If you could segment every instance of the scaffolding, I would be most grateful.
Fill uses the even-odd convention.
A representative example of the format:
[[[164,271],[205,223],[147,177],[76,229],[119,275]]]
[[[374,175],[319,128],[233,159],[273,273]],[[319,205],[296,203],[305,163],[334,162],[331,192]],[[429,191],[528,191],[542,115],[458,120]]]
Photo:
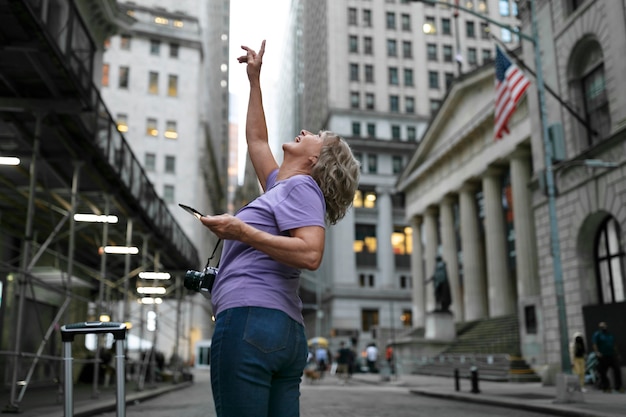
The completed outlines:
[[[17,412],[28,387],[54,382],[61,387],[61,351],[59,329],[63,323],[96,320],[104,314],[119,322],[131,321],[129,302],[134,301],[139,271],[167,271],[180,278],[184,270],[201,266],[197,251],[160,198],[105,105],[93,80],[98,53],[93,34],[115,31],[116,20],[124,17],[115,16],[116,0],[89,2],[89,28],[75,1],[41,0],[0,0],[0,155],[20,158],[19,166],[0,166],[0,369],[4,369],[3,382],[12,391],[5,412]],[[181,304],[186,294],[178,278],[168,282],[165,297],[175,300],[177,329],[182,321]],[[120,223],[78,223],[73,219],[77,212],[116,217]],[[109,255],[101,249],[108,246],[134,246],[141,247],[141,255]],[[98,391],[98,366],[94,366],[94,396]],[[140,339],[145,334],[143,314],[139,317]],[[99,348],[92,363],[98,363]],[[176,334],[181,340],[189,336]]]

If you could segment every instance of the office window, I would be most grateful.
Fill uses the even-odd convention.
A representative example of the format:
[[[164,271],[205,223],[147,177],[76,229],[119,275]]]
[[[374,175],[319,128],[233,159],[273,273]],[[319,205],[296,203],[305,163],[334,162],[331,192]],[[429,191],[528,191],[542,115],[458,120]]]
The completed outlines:
[[[171,75],[171,73],[168,77],[168,96],[172,97],[176,97],[178,94],[178,79],[177,75]]]
[[[148,118],[146,122],[146,134],[150,136],[156,137],[158,134],[157,124],[157,120],[153,118]]]
[[[116,117],[116,122],[117,130],[120,132],[124,133],[128,131],[128,122],[127,115],[125,114],[118,113]]]
[[[128,89],[129,87],[129,71],[130,71],[129,67],[125,66],[120,66],[119,69],[118,87],[122,89]]]
[[[393,155],[392,158],[392,169],[394,174],[399,174],[402,170],[402,156],[397,155]],[[392,237],[392,246],[393,244],[393,235]]]
[[[365,81],[368,83],[373,83],[374,81],[374,69],[373,65],[367,64],[365,66]]]
[[[442,49],[443,57],[443,61],[446,62],[453,62],[453,49],[451,45],[443,45]]]
[[[358,109],[360,106],[360,96],[359,92],[351,92],[350,94],[350,98],[351,108],[356,109]]]
[[[619,224],[614,217],[609,216],[603,223],[599,230],[596,238],[595,259],[597,275],[597,285],[598,297],[601,304],[622,302],[626,300],[626,282],[623,267],[625,254],[621,244],[621,235]]]
[[[376,230],[375,226],[359,224],[355,225],[357,241],[361,241],[355,249],[356,252],[360,252],[365,248],[367,252],[376,252],[376,242],[375,238],[376,234]],[[377,196],[375,191],[357,190],[355,193],[353,204],[355,208],[376,208],[376,202]],[[373,239],[368,239],[363,237],[373,237]]]
[[[405,109],[406,113],[411,114],[415,113],[415,99],[412,97],[405,97]]]
[[[165,172],[168,173],[175,173],[175,166],[176,160],[175,156],[170,155],[166,155],[165,158]]]
[[[410,15],[408,14],[402,14],[401,16],[401,20],[402,30],[405,31],[411,31],[411,22]]]
[[[404,71],[404,85],[407,86],[414,86],[414,82],[413,69],[409,68],[405,68]]]
[[[439,73],[436,71],[429,71],[428,74],[429,84],[429,88],[432,89],[438,89],[439,87]]]
[[[375,108],[375,97],[373,93],[366,93],[366,109],[369,110],[374,110]]]
[[[445,72],[444,75],[445,80],[445,84],[446,90],[449,89],[454,79],[454,74],[449,72]]]
[[[392,57],[396,57],[397,55],[397,41],[392,39],[388,39],[387,42],[387,56]]]
[[[156,40],[150,40],[150,54],[158,56],[160,53],[160,41]]]
[[[361,123],[359,122],[352,122],[352,136],[359,137],[361,136]]]
[[[432,99],[430,101],[430,106],[431,116],[432,116],[437,112],[441,105],[441,101],[440,100]]]
[[[177,139],[178,137],[177,129],[177,125],[176,121],[173,121],[169,120],[167,121],[166,122],[166,127],[164,136],[169,139]]]
[[[364,9],[362,10],[363,20],[363,26],[367,27],[371,27],[372,25],[372,17],[371,10],[369,9]]]
[[[442,30],[442,34],[447,35],[451,35],[451,20],[448,18],[442,18],[441,21]]]
[[[489,49],[483,49],[482,52],[482,62],[484,63],[488,62],[492,60],[492,51]]]
[[[101,83],[103,87],[108,87],[109,85],[109,77],[110,65],[108,64],[103,64],[102,75]]]
[[[348,9],[348,25],[352,26],[356,26],[357,24],[357,9],[352,7]]]
[[[391,67],[389,68],[388,69],[388,83],[391,85],[397,85],[399,84],[398,75],[398,69],[395,67]]]
[[[413,327],[412,324],[412,310],[408,309],[406,309],[402,311],[401,318],[402,323],[404,328],[405,328],[409,329]],[[410,288],[411,284],[411,277],[400,276],[401,282],[401,288]],[[409,281],[408,282],[407,286],[403,284],[403,280]]]
[[[149,72],[149,81],[148,90],[149,94],[153,94],[154,95],[158,94],[158,82],[159,74],[156,72]]]
[[[386,15],[386,28],[391,30],[395,30],[396,28],[396,14],[392,12],[387,12]]]
[[[359,274],[359,286],[362,287],[374,287],[375,282],[373,274]]]
[[[359,81],[359,69],[358,64],[352,63],[349,64],[350,81]]]
[[[509,30],[505,28],[501,28],[501,40],[506,43],[511,43],[513,40],[513,36],[510,30]]]
[[[370,154],[372,153],[368,154],[368,172],[371,173],[377,173],[377,155],[375,154]]]
[[[425,17],[425,22],[423,26],[423,32],[426,34],[434,34],[437,32],[435,18],[433,17]]]
[[[401,137],[401,129],[399,125],[392,125],[391,128],[392,139],[397,140],[399,140]]]
[[[413,126],[408,126],[407,129],[407,139],[413,141],[414,141],[417,139],[416,132],[416,128]]]
[[[466,36],[469,38],[475,38],[476,34],[475,33],[475,24],[473,21],[469,21],[467,22],[466,23]]]
[[[437,45],[435,44],[427,44],[427,57],[428,61],[437,61]]]
[[[130,50],[131,48],[131,37],[132,36],[123,34],[120,38],[120,49],[123,50]]]
[[[377,137],[376,136],[376,124],[374,123],[368,123],[367,126],[367,136],[373,138]]]
[[[355,159],[356,159],[359,164],[359,170],[362,174],[363,170],[363,157],[362,153],[358,152],[354,152],[353,154]],[[355,197],[356,199],[356,194]]]
[[[373,42],[372,37],[364,37],[363,42],[364,40],[364,54],[368,55],[372,55],[373,53]]]
[[[399,112],[399,97],[396,95],[391,95],[389,98],[389,111],[392,112]]]
[[[369,331],[373,328],[379,325],[379,313],[377,309],[363,309],[361,313],[361,330],[365,332]]]
[[[146,171],[151,172],[155,171],[156,167],[156,155],[153,153],[145,153],[144,160],[144,167]]]
[[[499,0],[498,4],[499,12],[501,16],[510,16],[511,14],[509,0]]]
[[[468,64],[474,66],[478,64],[477,53],[477,52],[476,48],[468,48]]]
[[[358,53],[358,37],[354,35],[350,35],[349,38],[349,52],[352,53]]]
[[[490,39],[490,29],[488,23],[482,22],[480,24],[481,39]]]
[[[178,58],[179,56],[179,45],[174,43],[170,43],[169,48],[169,54],[170,58]]]
[[[164,185],[163,192],[163,200],[168,204],[173,204],[175,201],[175,187],[172,185]]]
[[[403,57],[408,59],[412,58],[412,42],[410,41],[403,41],[402,43]]]

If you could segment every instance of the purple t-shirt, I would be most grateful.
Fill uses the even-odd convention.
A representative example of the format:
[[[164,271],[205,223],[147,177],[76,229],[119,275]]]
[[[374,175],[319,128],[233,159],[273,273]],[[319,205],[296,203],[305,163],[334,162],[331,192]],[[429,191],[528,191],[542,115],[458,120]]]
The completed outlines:
[[[225,240],[220,262],[220,267],[211,297],[215,316],[228,308],[251,306],[268,308],[281,310],[303,325],[302,303],[298,295],[300,270],[275,261],[266,254],[242,242],[230,240]],[[309,175],[297,175],[276,183],[277,169],[268,176],[265,193],[244,207],[235,216],[258,229],[276,235],[288,236],[291,229],[308,226],[318,226],[325,227],[325,200],[317,183]]]

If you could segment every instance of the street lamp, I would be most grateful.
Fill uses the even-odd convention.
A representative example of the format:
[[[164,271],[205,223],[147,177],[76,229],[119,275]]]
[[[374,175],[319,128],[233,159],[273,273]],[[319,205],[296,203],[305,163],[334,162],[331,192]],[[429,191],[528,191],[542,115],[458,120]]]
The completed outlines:
[[[509,30],[524,39],[532,43],[535,61],[536,73],[536,82],[539,104],[545,160],[545,178],[548,203],[551,245],[551,252],[553,260],[553,270],[558,316],[560,340],[561,368],[563,373],[571,374],[571,366],[569,358],[569,341],[563,282],[563,276],[560,251],[560,242],[558,236],[558,223],[556,213],[556,193],[553,163],[553,151],[549,136],[543,75],[541,54],[538,31],[538,26],[536,12],[536,0],[529,0],[531,16],[532,35],[528,35],[509,25],[501,23],[470,9],[459,6],[457,2],[453,3],[433,0],[412,0],[414,1],[433,5],[439,4],[466,12],[480,19]]]

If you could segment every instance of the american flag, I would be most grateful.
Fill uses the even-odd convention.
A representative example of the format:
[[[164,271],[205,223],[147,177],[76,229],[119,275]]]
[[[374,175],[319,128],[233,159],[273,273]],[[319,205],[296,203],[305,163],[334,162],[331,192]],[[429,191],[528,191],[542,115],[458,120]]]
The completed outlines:
[[[495,128],[495,140],[501,139],[504,133],[509,133],[508,122],[515,109],[518,102],[531,83],[519,68],[509,60],[507,56],[496,45],[495,72],[495,76],[496,96],[494,122]]]

